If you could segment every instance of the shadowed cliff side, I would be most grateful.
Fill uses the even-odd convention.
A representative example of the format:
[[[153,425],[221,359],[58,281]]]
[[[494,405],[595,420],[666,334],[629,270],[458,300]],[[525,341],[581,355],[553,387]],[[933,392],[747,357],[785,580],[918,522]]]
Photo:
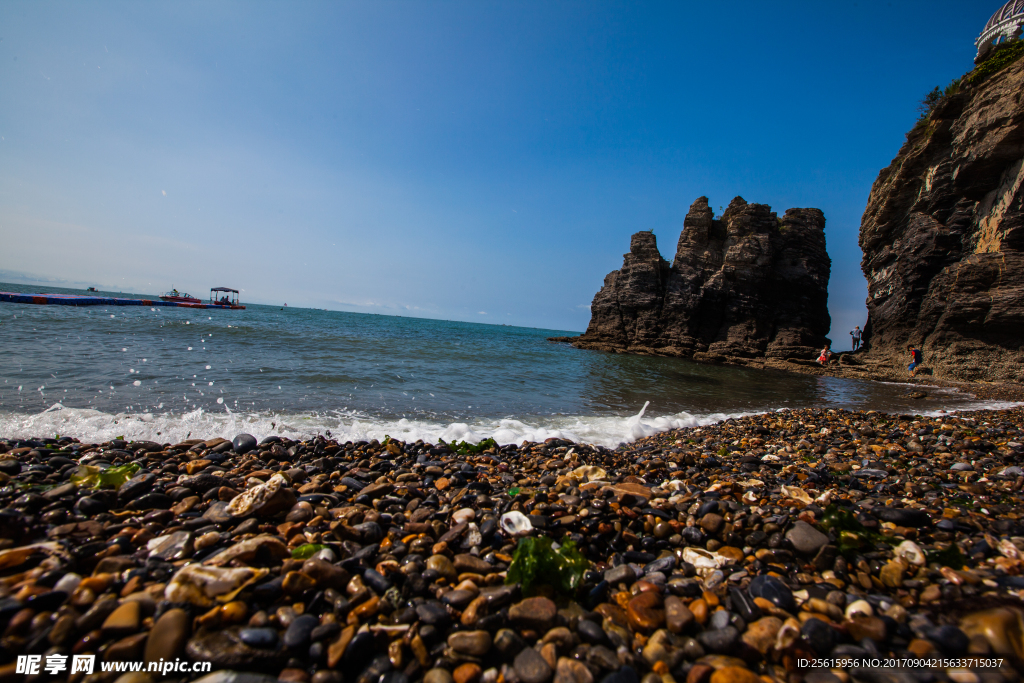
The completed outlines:
[[[642,231],[633,235],[621,269],[610,273],[591,304],[592,319],[583,336],[565,339],[579,348],[688,357],[703,360],[804,357],[811,360],[824,343],[831,323],[827,309],[827,287],[831,263],[825,249],[824,216],[818,209],[790,209],[780,220],[767,205],[749,204],[737,196],[717,221],[704,196],[690,206],[671,266],[659,255],[654,234]]]
[[[861,224],[862,269],[868,281],[868,322],[865,332],[866,361],[906,364],[906,344],[911,343],[923,349],[925,367],[937,376],[963,380],[1023,379],[1024,363],[1024,198],[1024,60],[1019,59],[997,71],[983,63],[960,82],[959,90],[941,99],[933,111],[916,126],[890,166],[881,171],[874,184]]]

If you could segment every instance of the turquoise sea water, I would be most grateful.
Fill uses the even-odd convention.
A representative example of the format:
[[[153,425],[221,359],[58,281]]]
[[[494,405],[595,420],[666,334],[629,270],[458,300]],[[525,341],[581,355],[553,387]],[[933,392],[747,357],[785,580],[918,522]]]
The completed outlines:
[[[971,396],[933,389],[925,400],[909,399],[907,386],[703,365],[684,360],[630,356],[578,350],[545,338],[572,332],[281,307],[250,305],[242,312],[139,307],[79,307],[0,304],[0,436],[51,436],[54,432],[91,440],[123,436],[169,441],[187,436],[229,436],[244,430],[261,437],[274,433],[305,436],[328,431],[342,439],[381,438],[385,434],[415,440],[496,438],[503,443],[557,436],[612,445],[671,427],[707,423],[733,414],[809,406],[919,412],[980,406]],[[85,293],[79,290],[0,283],[0,291]]]

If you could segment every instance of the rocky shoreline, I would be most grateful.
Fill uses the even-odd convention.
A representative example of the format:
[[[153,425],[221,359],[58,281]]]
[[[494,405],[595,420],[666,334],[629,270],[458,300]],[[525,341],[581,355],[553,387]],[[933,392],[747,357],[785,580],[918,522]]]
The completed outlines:
[[[919,385],[926,394],[930,387],[952,388],[973,395],[982,400],[1024,401],[1024,385],[1012,379],[982,380],[962,380],[947,376],[936,377],[926,361],[917,377],[911,377],[902,359],[894,360],[871,355],[863,351],[837,353],[833,361],[824,367],[812,358],[751,358],[703,353],[696,353],[691,356],[680,356],[669,349],[637,345],[625,346],[589,341],[579,337],[549,337],[548,342],[567,343],[578,349],[617,353],[669,357],[684,357],[695,362],[777,370],[819,376],[828,376]]]
[[[613,449],[555,440],[518,446],[312,440],[301,442],[247,436],[170,444],[116,441],[88,445],[72,438],[0,441],[0,681],[52,679],[16,673],[16,655],[96,654],[99,661],[211,661],[205,682],[427,683],[847,683],[1016,682],[1024,664],[1024,408],[929,417],[834,410],[789,410],[661,434]],[[183,675],[98,673],[59,673],[58,681],[187,680]],[[886,667],[885,658],[914,660]]]

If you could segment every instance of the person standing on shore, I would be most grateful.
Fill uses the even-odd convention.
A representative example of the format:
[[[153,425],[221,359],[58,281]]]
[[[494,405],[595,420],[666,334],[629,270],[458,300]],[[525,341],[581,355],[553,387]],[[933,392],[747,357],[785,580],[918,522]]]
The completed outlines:
[[[912,344],[908,344],[907,348],[910,353],[911,361],[908,367],[911,377],[915,377],[921,362],[922,352]]]
[[[857,325],[854,330],[850,332],[852,343],[852,351],[857,351],[860,345],[862,335],[862,331]]]

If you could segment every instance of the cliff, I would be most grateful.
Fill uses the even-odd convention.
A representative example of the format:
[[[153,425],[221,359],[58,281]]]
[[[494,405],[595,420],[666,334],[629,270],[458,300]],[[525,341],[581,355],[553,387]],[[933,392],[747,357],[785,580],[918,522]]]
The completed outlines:
[[[1003,51],[1000,62],[984,62],[960,82],[959,91],[942,98],[928,118],[918,123],[892,163],[880,173],[873,186],[861,225],[862,268],[868,282],[868,321],[864,336],[868,360],[904,364],[908,342],[923,349],[925,367],[939,377],[963,380],[1023,379],[1024,339],[1024,191],[1024,60],[1010,61],[1013,52]],[[1009,61],[998,71],[993,66]]]
[[[690,357],[700,360],[720,360],[726,358],[814,358],[824,343],[831,323],[827,309],[827,287],[831,263],[825,249],[824,216],[818,209],[789,209],[780,220],[767,204],[748,204],[741,198],[734,199],[720,219],[715,219],[706,197],[701,197],[691,206],[671,265],[659,255],[654,234],[642,231],[633,235],[621,269],[610,273],[591,304],[592,319],[584,336],[569,340],[579,348]]]

